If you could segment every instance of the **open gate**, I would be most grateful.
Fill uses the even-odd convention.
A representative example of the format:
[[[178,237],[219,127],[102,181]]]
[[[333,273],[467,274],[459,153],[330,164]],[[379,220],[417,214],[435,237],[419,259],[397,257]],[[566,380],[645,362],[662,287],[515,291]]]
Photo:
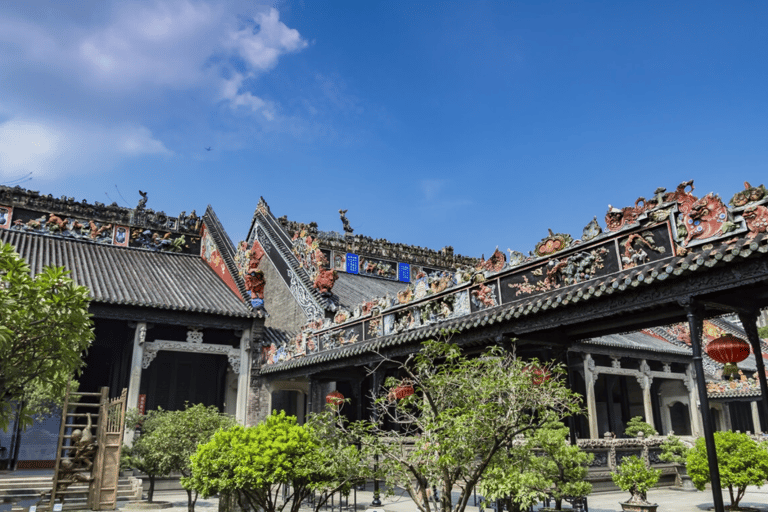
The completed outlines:
[[[65,509],[82,509],[84,504],[79,497],[86,496],[86,507],[92,510],[112,510],[116,509],[118,479],[125,418],[127,390],[123,389],[120,397],[109,400],[109,388],[103,387],[99,393],[73,392],[67,389],[63,410],[52,489],[49,502],[41,507],[51,511],[58,500]]]

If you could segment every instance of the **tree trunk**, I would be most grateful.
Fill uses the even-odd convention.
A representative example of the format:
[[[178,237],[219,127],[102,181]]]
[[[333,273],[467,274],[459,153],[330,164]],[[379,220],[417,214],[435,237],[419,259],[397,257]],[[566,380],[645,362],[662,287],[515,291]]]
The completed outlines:
[[[153,502],[153,498],[155,483],[155,475],[151,474],[148,474],[148,476],[150,483],[148,491],[148,500],[149,502]]]
[[[11,450],[9,454],[9,458],[8,469],[14,472],[17,468],[20,447],[21,433],[22,435],[21,426],[21,412],[24,406],[24,402],[23,400],[17,404],[15,416],[15,420],[14,435],[12,441]]]
[[[192,495],[193,491],[191,489],[187,489],[186,491],[188,496],[188,512],[194,512],[194,510],[196,502],[198,496],[196,490],[194,494],[194,500]]]

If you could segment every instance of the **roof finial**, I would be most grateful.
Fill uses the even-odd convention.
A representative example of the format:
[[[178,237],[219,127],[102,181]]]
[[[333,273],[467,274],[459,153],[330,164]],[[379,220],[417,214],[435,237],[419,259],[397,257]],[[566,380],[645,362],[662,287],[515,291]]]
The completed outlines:
[[[346,212],[349,210],[341,210],[340,208],[339,212],[341,221],[342,221],[343,225],[343,229],[346,234],[352,234],[354,230],[353,229],[350,225],[350,224],[346,216]]]

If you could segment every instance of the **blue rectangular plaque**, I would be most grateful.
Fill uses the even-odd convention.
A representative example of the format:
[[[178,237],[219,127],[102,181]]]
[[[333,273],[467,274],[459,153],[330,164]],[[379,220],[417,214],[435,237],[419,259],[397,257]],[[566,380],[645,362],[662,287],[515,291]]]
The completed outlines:
[[[410,283],[410,265],[406,263],[398,263],[398,277],[399,281]]]
[[[346,258],[346,273],[357,274],[359,273],[359,258],[357,254],[347,253]]]

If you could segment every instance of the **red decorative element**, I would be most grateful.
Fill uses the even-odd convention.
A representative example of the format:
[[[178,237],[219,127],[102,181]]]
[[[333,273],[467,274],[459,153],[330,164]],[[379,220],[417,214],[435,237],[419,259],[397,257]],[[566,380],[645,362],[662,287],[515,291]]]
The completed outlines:
[[[330,294],[333,287],[338,277],[336,270],[321,269],[318,274],[314,282],[314,287],[322,294]]]
[[[750,346],[746,341],[730,334],[727,334],[712,341],[707,345],[706,350],[707,354],[714,360],[723,364],[734,363],[738,363],[743,361],[750,355]]]
[[[391,400],[400,400],[412,395],[416,392],[413,386],[407,383],[403,383],[390,390],[387,397]]]
[[[530,375],[531,380],[533,385],[540,385],[549,380],[550,380],[551,376],[549,372],[545,369],[537,366],[528,365],[523,368],[523,372]]]
[[[764,233],[768,231],[768,208],[762,205],[754,205],[746,208],[742,214],[743,217],[746,222],[749,232],[749,237],[754,238],[759,233]]]
[[[476,267],[476,270],[480,270],[491,271],[496,272],[502,270],[505,264],[506,260],[506,256],[496,247],[495,251],[487,261],[483,257]]]
[[[494,294],[493,289],[488,286],[482,283],[477,289],[472,290],[471,294],[485,307],[492,307],[496,305],[496,302]]]
[[[250,257],[244,278],[246,287],[250,293],[251,299],[263,299],[265,282],[263,271],[259,270],[260,262],[265,253],[258,241],[255,241],[252,247]]]
[[[619,209],[609,205],[609,210],[607,213],[605,218],[606,226],[609,231],[617,231],[625,226],[635,223],[640,214],[642,214],[648,207],[645,199],[641,197],[636,201],[634,206],[630,206]]]
[[[565,249],[571,245],[572,239],[570,235],[558,233],[560,234],[554,234],[550,228],[549,230],[549,236],[543,239],[536,246],[534,251],[536,255],[542,257],[550,255]]]
[[[335,390],[331,392],[326,396],[326,403],[334,407],[338,407],[344,403],[344,395],[337,390]]]
[[[717,195],[711,193],[692,203],[689,212],[684,212],[683,221],[687,234],[682,246],[687,246],[692,239],[706,239],[716,235],[720,232],[725,222],[728,221],[728,212],[727,208]]]
[[[140,415],[144,415],[146,411],[146,405],[147,395],[145,394],[141,394],[139,395],[138,404],[138,411]]]

